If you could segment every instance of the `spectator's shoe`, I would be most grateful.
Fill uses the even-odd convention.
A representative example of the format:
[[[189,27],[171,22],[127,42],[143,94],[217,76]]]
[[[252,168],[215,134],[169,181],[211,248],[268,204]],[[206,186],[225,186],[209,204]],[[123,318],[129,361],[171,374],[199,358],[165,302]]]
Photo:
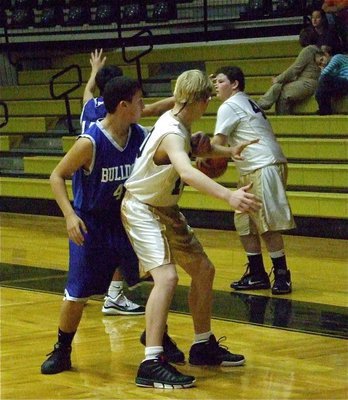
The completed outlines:
[[[56,374],[71,369],[71,359],[70,357],[72,348],[61,343],[57,342],[54,346],[54,350],[50,353],[46,355],[50,357],[41,365],[41,374]]]
[[[122,290],[117,297],[113,298],[107,295],[104,300],[104,304],[102,310],[103,314],[108,315],[141,315],[145,314],[145,307],[137,304],[128,299],[123,293]]]
[[[226,337],[220,338],[218,342],[213,334],[211,335],[208,341],[193,344],[190,350],[189,355],[189,363],[193,365],[198,365],[202,366],[206,365],[211,366],[239,366],[245,364],[245,359],[243,355],[235,354],[228,351],[227,347],[219,345],[221,341],[226,339]]]
[[[128,285],[128,290],[132,291],[145,284],[148,284],[153,285],[154,283],[153,279],[151,275],[148,276],[143,278],[138,279],[140,280],[135,283],[130,285]]]
[[[170,337],[166,331],[163,336],[163,343],[162,341],[164,355],[168,362],[178,364],[184,364],[185,362],[185,354],[178,348],[176,344]],[[146,346],[146,331],[144,331],[141,336],[140,338],[140,342],[145,346]]]
[[[230,286],[232,288],[236,290],[253,290],[268,289],[271,287],[270,282],[269,276],[265,273],[257,274],[253,274],[249,272],[249,266],[247,266],[247,268],[244,274],[239,281],[232,282]]]
[[[177,370],[174,366],[170,365],[163,354],[154,359],[144,361],[140,364],[135,382],[137,386],[164,389],[182,389],[192,387],[195,382],[195,377],[187,375],[184,375]]]
[[[287,294],[292,292],[291,274],[289,270],[281,269],[277,269],[279,270],[273,270],[274,272],[274,282],[272,288],[272,294]]]

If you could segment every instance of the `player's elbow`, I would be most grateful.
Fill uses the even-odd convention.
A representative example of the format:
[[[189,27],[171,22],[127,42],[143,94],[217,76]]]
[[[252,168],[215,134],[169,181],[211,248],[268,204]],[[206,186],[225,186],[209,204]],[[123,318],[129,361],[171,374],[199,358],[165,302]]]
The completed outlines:
[[[60,179],[61,181],[61,179],[57,173],[56,169],[54,169],[51,173],[49,179],[49,180],[51,187],[55,186]]]
[[[49,180],[51,188],[53,188],[60,184],[66,180],[66,178],[62,176],[62,175],[58,173],[57,168],[55,168],[50,175]]]

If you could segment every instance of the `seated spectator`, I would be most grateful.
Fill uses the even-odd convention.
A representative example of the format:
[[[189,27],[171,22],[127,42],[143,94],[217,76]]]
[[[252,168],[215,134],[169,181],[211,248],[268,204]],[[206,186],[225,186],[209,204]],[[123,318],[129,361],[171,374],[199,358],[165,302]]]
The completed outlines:
[[[334,25],[336,29],[342,40],[343,52],[348,52],[348,0],[325,0],[322,6],[323,11],[328,15],[329,24]]]
[[[323,46],[323,45],[331,47],[331,53],[334,54],[342,52],[342,45],[341,40],[334,26],[330,26],[325,12],[320,8],[313,10],[311,16],[311,25],[313,30],[317,33],[318,37],[316,44],[319,47]]]
[[[295,103],[313,95],[317,87],[318,78],[320,74],[320,70],[314,60],[314,56],[319,49],[315,44],[318,37],[311,27],[301,29],[299,40],[303,48],[293,64],[281,74],[276,77],[272,78],[273,85],[270,88],[257,102],[260,107],[265,110],[269,109],[276,102],[276,114],[283,115],[292,114],[292,110]]]
[[[332,101],[335,96],[344,96],[348,95],[348,56],[341,54],[331,55],[328,51],[320,50],[315,54],[315,60],[318,66],[322,69],[319,80],[317,90],[315,96],[319,107],[318,114],[321,115],[328,115],[332,114]]]

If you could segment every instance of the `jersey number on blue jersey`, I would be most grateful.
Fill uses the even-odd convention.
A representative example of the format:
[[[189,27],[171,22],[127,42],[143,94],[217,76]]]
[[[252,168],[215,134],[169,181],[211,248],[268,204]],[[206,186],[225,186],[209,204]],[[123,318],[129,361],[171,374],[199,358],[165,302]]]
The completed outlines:
[[[114,197],[118,200],[120,200],[122,198],[124,190],[124,186],[125,185],[121,184],[120,185],[119,184],[113,194],[113,198]]]

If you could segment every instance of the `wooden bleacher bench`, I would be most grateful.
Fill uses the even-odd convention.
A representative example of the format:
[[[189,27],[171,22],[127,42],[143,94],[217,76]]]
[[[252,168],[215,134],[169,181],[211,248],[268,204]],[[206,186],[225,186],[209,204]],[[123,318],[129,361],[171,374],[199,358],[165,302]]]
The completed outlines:
[[[329,136],[333,137],[338,136],[347,136],[348,134],[347,116],[340,115],[324,116],[314,116],[305,115],[300,117],[295,115],[287,116],[274,116],[272,115],[268,117],[274,131],[277,136],[301,136],[305,135],[320,136]],[[203,116],[200,120],[195,122],[192,126],[192,132],[198,131],[202,131],[208,134],[212,134],[215,127],[215,116]],[[154,117],[149,117],[140,119],[140,123],[145,126],[153,126],[156,120]]]
[[[7,135],[1,134],[0,137],[0,151],[3,152],[7,152],[18,145],[21,141],[22,140],[22,136],[20,135]]]
[[[7,86],[1,87],[1,96],[2,100],[7,101],[35,100],[48,100],[52,99],[50,94],[48,82],[44,84],[37,84],[33,85],[31,84],[25,85],[11,86]],[[74,99],[82,99],[84,87],[82,86],[69,94],[69,98]],[[58,94],[62,93],[71,88],[71,84],[57,84],[55,87]]]
[[[306,160],[339,161],[346,161],[348,158],[348,138],[336,138],[338,139],[331,138],[289,137],[280,137],[276,140],[281,144],[284,153],[288,159]],[[62,136],[62,147],[64,152],[68,151],[76,140],[76,138],[72,136]]]
[[[309,217],[334,218],[341,218],[348,215],[348,195],[344,193],[333,193],[311,192],[300,191],[296,192],[290,191],[288,194],[291,206],[295,215]],[[48,179],[28,178],[20,178],[0,176],[1,195],[5,197],[27,198],[34,199],[47,199],[52,200],[54,199]],[[213,210],[230,212],[231,210],[225,202],[217,200],[198,192],[194,188],[186,187],[179,204],[183,208],[187,209],[206,210]],[[72,199],[71,186],[71,181],[67,182],[70,199]]]
[[[348,165],[344,164],[315,164],[293,163],[288,163],[289,172],[288,185],[292,186],[321,187],[326,187],[329,191],[332,188],[347,188]],[[51,156],[29,156],[23,157],[24,165],[24,172],[28,174],[38,174],[49,175],[61,159],[61,157]],[[236,186],[238,178],[238,174],[233,163],[231,161],[225,174],[215,180],[227,186]]]
[[[29,135],[34,134],[40,134],[45,135],[48,129],[54,127],[58,119],[57,117],[13,117],[9,118],[8,124],[1,129],[0,134],[12,135],[25,134]]]
[[[8,101],[6,102],[8,107],[9,113],[12,116],[64,116],[66,113],[66,108],[65,104],[64,99],[58,100],[49,100],[46,99],[42,100],[36,100]],[[70,107],[72,115],[78,115],[81,113],[82,107],[80,99],[71,99],[70,102]]]
[[[293,213],[297,216],[329,218],[345,218],[348,214],[348,196],[344,193],[332,193],[310,192],[301,191],[297,192],[289,191],[287,193]],[[229,212],[231,210],[225,202],[213,199],[209,196],[199,193],[194,188],[187,187],[179,203],[180,207],[187,209],[213,210]]]
[[[265,58],[276,58],[296,57],[301,49],[297,40],[283,40],[274,42],[253,42],[222,44],[220,43],[216,44],[212,43],[198,44],[194,46],[186,45],[173,45],[168,48],[156,47],[141,59],[142,65],[149,64],[156,64],[164,62],[168,63],[173,62],[215,61],[227,59],[232,60],[249,59],[260,58],[260,55]],[[53,61],[53,68],[63,68],[69,65],[76,63],[82,66],[89,67],[89,52],[57,58]],[[113,51],[107,51],[104,53],[107,57],[108,64],[123,65],[124,63],[120,49]],[[131,58],[140,53],[137,49],[127,52],[127,57]]]
[[[36,70],[26,70],[18,72],[18,81],[19,85],[45,84],[46,83],[48,84],[52,76],[61,71],[61,69],[38,69]],[[75,70],[70,70],[57,80],[57,83],[69,83],[77,81],[77,74]],[[137,78],[137,72],[135,66],[124,66],[124,65],[120,67],[123,71],[124,75],[126,75],[133,78]],[[82,75],[82,81],[86,83],[91,73],[91,68],[86,67],[81,69]],[[148,75],[146,68],[143,68],[142,72],[145,79]]]
[[[289,57],[285,58],[261,58],[250,60],[249,59],[233,60],[205,61],[205,65],[206,71],[208,75],[213,74],[217,71],[216,70],[224,66],[234,65],[240,67],[243,71],[246,76],[273,76],[277,75],[281,73],[286,69],[294,62],[295,58],[293,57]]]

